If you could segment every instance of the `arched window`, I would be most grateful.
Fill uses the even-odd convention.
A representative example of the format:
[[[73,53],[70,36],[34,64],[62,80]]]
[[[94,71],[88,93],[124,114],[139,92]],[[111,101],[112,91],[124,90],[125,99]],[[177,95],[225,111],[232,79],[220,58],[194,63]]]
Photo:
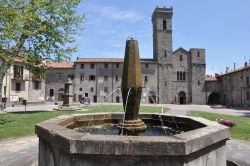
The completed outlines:
[[[164,57],[167,57],[167,51],[165,49],[164,53]]]
[[[179,57],[179,61],[183,61],[183,56],[181,54]]]
[[[183,79],[185,82],[186,78],[186,74],[184,70],[183,75]]]
[[[177,71],[177,81],[185,81],[186,79],[186,72],[184,71]]]
[[[180,79],[182,82],[183,78],[183,73],[184,72],[180,71]]]
[[[165,19],[163,21],[163,30],[166,30],[167,28],[167,23]]]

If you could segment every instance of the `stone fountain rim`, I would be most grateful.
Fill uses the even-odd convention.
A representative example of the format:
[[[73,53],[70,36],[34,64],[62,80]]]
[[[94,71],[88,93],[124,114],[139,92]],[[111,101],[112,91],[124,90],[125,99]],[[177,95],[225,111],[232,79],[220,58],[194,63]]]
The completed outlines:
[[[206,147],[217,143],[218,142],[225,141],[229,136],[229,128],[212,121],[207,120],[199,117],[179,116],[173,116],[185,119],[191,119],[207,126],[172,136],[124,136],[94,135],[80,133],[60,125],[59,124],[73,118],[73,120],[85,116],[103,116],[107,118],[118,115],[122,116],[122,113],[93,113],[91,114],[77,114],[65,115],[40,123],[36,125],[36,133],[40,139],[42,139],[56,146],[66,153],[91,155],[95,154],[98,155],[102,154],[109,155],[159,155],[168,155],[173,156],[186,155],[200,150]],[[162,116],[170,116],[170,115],[158,113],[142,113],[140,117],[153,115]]]

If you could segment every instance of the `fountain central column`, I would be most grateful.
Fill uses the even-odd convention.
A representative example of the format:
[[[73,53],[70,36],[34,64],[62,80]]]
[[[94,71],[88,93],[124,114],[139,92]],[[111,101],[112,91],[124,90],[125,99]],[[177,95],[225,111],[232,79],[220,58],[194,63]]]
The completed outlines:
[[[124,130],[136,132],[139,131],[144,131],[147,127],[143,121],[138,118],[140,104],[142,89],[142,81],[141,68],[139,54],[138,41],[133,38],[131,38],[126,41],[126,45],[124,62],[123,71],[122,82],[121,86],[123,102],[123,106],[125,113],[125,118],[124,123],[120,124],[120,128],[124,129]]]

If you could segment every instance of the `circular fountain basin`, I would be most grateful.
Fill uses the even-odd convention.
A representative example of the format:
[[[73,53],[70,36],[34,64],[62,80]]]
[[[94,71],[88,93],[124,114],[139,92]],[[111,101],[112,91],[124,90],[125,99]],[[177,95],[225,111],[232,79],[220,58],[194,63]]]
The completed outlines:
[[[152,134],[146,135],[140,134],[137,136],[129,136],[123,135],[117,131],[114,133],[107,133],[111,126],[116,130],[114,126],[120,122],[123,118],[123,114],[119,113],[103,113],[99,114],[67,115],[46,121],[36,125],[36,132],[39,138],[39,166],[66,165],[73,165],[77,166],[84,165],[110,165],[114,166],[133,165],[172,165],[199,166],[206,165],[221,166],[226,165],[226,152],[225,148],[226,140],[229,136],[229,128],[208,120],[202,118],[181,116],[172,116],[164,114],[140,114],[139,117],[147,126],[152,127],[158,126],[162,132],[159,134]],[[172,131],[168,136],[164,131],[166,128]],[[92,131],[100,130],[97,133]],[[107,130],[106,125],[110,125]]]

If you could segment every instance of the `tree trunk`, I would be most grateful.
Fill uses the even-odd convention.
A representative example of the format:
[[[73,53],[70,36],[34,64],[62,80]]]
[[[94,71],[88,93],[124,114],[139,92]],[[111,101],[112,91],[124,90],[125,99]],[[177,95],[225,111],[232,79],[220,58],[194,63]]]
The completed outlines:
[[[3,94],[2,96],[2,90],[3,80],[5,73],[1,71],[0,72],[0,111],[1,111],[3,107],[2,98]]]
[[[7,62],[2,59],[0,59],[0,106],[1,104],[0,109],[1,110],[3,105],[2,100],[3,94],[2,90],[3,82],[4,77],[7,71],[10,66],[8,62]]]

